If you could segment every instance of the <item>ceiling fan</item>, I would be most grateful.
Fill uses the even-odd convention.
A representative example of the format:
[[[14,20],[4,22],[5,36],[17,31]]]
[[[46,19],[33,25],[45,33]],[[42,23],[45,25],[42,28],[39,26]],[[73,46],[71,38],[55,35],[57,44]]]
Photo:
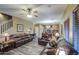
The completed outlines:
[[[21,9],[15,8],[17,9],[13,8],[8,8],[10,9],[2,9],[4,10],[11,11],[9,10],[13,11],[11,10],[15,11],[19,11],[19,10],[24,11],[24,14],[25,12],[28,17],[28,15],[31,16],[38,17],[38,11],[35,9],[29,8],[25,9]],[[24,15],[22,12],[20,15]]]
[[[21,9],[26,12],[27,16],[31,17],[33,17],[31,16],[38,17],[38,11],[31,8],[26,8],[28,9]]]

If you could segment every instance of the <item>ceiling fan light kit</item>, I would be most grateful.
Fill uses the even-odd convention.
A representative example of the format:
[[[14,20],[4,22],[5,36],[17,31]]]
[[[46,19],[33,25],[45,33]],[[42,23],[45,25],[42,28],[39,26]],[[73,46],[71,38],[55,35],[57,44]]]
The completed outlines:
[[[31,14],[27,14],[28,19],[29,18],[32,18],[32,15]]]
[[[34,15],[34,17],[38,17],[38,11],[37,10],[33,11],[31,8],[27,8],[27,10],[23,9],[22,10],[26,11],[27,15],[28,18],[32,18]]]

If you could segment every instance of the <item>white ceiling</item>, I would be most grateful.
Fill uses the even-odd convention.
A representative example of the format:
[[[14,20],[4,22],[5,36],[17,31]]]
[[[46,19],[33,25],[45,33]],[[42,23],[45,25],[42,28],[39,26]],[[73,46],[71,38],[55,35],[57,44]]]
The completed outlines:
[[[6,14],[14,16],[21,18],[25,20],[28,20],[34,23],[43,23],[41,24],[48,23],[46,24],[51,23],[59,23],[62,19],[62,17],[67,6],[66,4],[0,4],[0,12],[6,13]],[[38,17],[27,18],[26,16],[26,12],[21,9],[28,9],[26,8],[31,8],[38,11]]]

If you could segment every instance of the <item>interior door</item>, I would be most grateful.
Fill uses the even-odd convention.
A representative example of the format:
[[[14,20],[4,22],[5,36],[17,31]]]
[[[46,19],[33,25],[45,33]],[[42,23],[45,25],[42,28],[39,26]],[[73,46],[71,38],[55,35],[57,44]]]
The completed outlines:
[[[64,22],[64,26],[65,38],[68,43],[69,41],[69,19],[68,19]]]

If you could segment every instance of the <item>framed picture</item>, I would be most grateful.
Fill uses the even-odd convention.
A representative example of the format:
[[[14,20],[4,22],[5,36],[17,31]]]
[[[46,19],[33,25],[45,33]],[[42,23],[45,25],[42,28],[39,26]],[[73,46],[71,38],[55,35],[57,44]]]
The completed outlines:
[[[23,24],[17,24],[17,32],[23,32],[24,31],[24,27]]]

